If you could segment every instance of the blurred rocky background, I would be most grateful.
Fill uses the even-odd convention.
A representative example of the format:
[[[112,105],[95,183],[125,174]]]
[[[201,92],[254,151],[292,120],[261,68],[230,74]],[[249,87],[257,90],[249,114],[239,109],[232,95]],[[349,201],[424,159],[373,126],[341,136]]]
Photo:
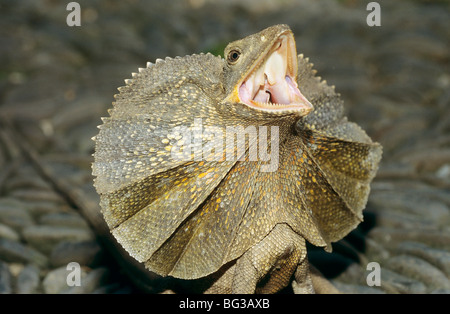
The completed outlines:
[[[335,244],[333,253],[329,254],[311,247],[310,259],[341,291],[351,293],[450,293],[450,287],[450,23],[449,1],[378,1],[381,7],[381,27],[369,27],[366,22],[368,1],[348,0],[264,0],[116,1],[104,0],[78,1],[81,7],[81,27],[69,27],[66,23],[68,1],[46,0],[1,0],[0,8],[0,293],[130,293],[139,291],[92,229],[82,213],[87,208],[97,208],[98,198],[92,186],[91,165],[94,144],[91,140],[112,102],[116,89],[140,67],[157,58],[171,57],[209,51],[219,55],[227,43],[274,24],[283,23],[290,25],[296,36],[298,51],[309,57],[320,75],[342,95],[349,118],[362,126],[370,136],[384,146],[383,160],[365,212],[365,221],[345,239]],[[66,266],[70,261],[81,264],[82,286],[68,287]],[[366,264],[375,261],[381,265],[381,286],[368,287]]]

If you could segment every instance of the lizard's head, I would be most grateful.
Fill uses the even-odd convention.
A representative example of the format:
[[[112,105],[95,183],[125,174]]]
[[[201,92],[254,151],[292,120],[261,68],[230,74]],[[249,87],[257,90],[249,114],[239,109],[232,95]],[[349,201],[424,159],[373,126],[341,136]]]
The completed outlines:
[[[276,115],[294,114],[298,116],[304,116],[313,110],[313,105],[303,96],[297,85],[297,56],[295,40],[291,30],[287,25],[276,25],[260,32],[229,44],[224,50],[225,66],[224,72],[226,83],[226,102],[243,104],[253,110]]]

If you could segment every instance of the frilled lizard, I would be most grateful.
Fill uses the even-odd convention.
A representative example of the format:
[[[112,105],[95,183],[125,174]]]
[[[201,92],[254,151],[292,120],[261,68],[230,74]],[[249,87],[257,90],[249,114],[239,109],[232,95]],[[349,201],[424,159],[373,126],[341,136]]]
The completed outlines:
[[[119,92],[109,118],[105,118],[96,140],[93,169],[96,189],[100,195],[103,215],[113,235],[131,256],[159,275],[187,279],[201,278],[214,273],[221,274],[207,292],[265,293],[278,291],[293,281],[294,292],[314,292],[309,273],[305,240],[330,252],[332,242],[341,239],[362,221],[362,211],[367,201],[370,183],[376,172],[381,155],[381,146],[373,142],[359,126],[347,121],[339,95],[315,74],[311,64],[301,55],[297,56],[293,34],[287,25],[277,25],[229,44],[224,51],[224,58],[203,54],[159,60],[136,73]]]

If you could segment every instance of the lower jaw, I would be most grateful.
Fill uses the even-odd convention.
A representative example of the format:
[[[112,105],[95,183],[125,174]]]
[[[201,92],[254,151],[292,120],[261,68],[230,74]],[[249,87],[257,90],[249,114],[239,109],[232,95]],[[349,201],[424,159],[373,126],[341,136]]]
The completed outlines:
[[[269,99],[265,102],[258,101],[254,99],[250,99],[248,92],[244,92],[243,95],[239,92],[239,98],[240,102],[244,104],[253,109],[259,110],[267,112],[280,113],[286,112],[287,113],[293,113],[298,112],[303,115],[309,113],[310,109],[312,109],[303,104],[303,102],[300,96],[294,96],[294,98],[299,98],[299,103],[287,103],[289,104],[282,103],[278,103],[274,101],[271,95],[266,97]],[[260,98],[266,98],[261,96]]]

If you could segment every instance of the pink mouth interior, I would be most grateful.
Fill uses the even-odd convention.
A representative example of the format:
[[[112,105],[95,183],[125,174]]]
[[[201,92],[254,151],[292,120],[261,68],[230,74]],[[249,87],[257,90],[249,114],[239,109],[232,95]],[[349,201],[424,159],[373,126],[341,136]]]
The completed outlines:
[[[310,112],[313,108],[312,104],[303,96],[299,89],[295,80],[297,72],[297,60],[295,43],[292,36],[282,35],[269,52],[266,60],[245,79],[239,88],[239,97],[242,102],[251,107],[266,111],[298,111],[305,115]]]

